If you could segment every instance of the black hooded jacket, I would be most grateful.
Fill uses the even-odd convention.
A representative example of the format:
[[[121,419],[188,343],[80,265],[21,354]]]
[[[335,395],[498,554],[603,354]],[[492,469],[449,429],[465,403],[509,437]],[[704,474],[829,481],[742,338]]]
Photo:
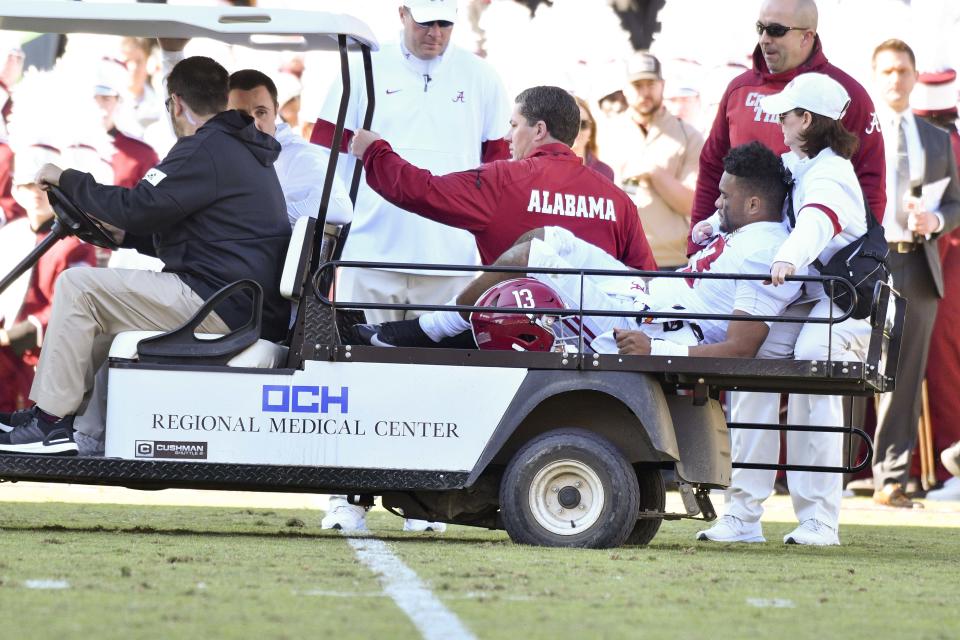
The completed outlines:
[[[153,236],[155,255],[165,263],[164,271],[176,273],[204,300],[225,284],[248,277],[263,286],[263,337],[273,340],[283,339],[289,322],[289,304],[279,293],[280,276],[291,233],[283,195],[273,165],[281,150],[278,141],[256,129],[251,118],[235,110],[220,113],[200,127],[195,135],[180,138],[163,161],[131,189],[100,185],[88,174],[68,169],[63,172],[59,187],[83,210],[106,222],[137,236]],[[243,324],[250,315],[249,305],[238,298],[218,307],[219,316],[233,329]]]

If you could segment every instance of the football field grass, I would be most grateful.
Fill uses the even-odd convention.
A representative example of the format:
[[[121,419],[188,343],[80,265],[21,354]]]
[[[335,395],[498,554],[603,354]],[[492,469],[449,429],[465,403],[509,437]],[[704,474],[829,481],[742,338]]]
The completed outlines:
[[[444,535],[401,533],[401,520],[380,510],[370,513],[371,535],[386,545],[477,638],[838,638],[956,638],[958,632],[960,511],[936,506],[922,514],[890,514],[862,500],[845,500],[845,513],[863,511],[856,519],[876,524],[843,524],[841,548],[788,547],[779,542],[792,523],[765,521],[766,545],[720,545],[692,541],[700,522],[666,522],[650,546],[602,551],[531,548],[513,545],[503,533],[454,526]],[[345,536],[319,529],[320,509],[298,508],[93,504],[18,501],[0,503],[0,609],[5,612],[0,638],[307,638],[418,638],[422,632],[384,591],[383,577],[360,562]],[[789,502],[779,499],[770,513],[789,513]],[[904,516],[917,515],[915,527]]]

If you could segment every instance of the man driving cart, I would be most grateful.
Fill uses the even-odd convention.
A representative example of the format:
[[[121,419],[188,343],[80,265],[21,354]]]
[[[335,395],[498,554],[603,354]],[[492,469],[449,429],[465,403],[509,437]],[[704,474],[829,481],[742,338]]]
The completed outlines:
[[[178,141],[164,160],[131,189],[98,184],[89,174],[45,164],[35,181],[45,188],[56,187],[82,210],[125,232],[124,245],[144,245],[136,239],[152,235],[152,248],[166,266],[163,273],[135,270],[73,269],[58,280],[48,332],[29,397],[36,405],[10,416],[11,432],[0,434],[1,452],[74,456],[79,451],[73,436],[73,418],[82,408],[93,384],[94,373],[105,359],[111,339],[126,330],[169,330],[182,324],[200,308],[207,297],[225,285],[241,279],[255,280],[264,290],[263,332],[265,339],[282,339],[289,321],[289,304],[278,294],[282,259],[291,234],[282,192],[272,165],[281,150],[277,141],[256,129],[253,119],[237,111],[226,111],[228,88],[227,70],[210,58],[194,57],[181,61],[167,77],[167,110]],[[237,296],[225,300],[198,325],[201,332],[223,334],[243,324],[251,315],[248,302]]]

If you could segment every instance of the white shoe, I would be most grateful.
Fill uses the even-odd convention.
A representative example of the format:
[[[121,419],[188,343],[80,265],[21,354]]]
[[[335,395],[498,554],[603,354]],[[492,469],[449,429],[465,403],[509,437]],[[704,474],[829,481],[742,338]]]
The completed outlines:
[[[363,507],[351,504],[347,501],[345,496],[331,496],[326,514],[321,521],[321,529],[334,529],[348,531],[366,531],[365,516],[366,512]]]
[[[930,491],[926,494],[925,498],[929,500],[940,501],[960,501],[960,477],[954,477],[947,480],[941,488],[936,490]]]
[[[404,522],[403,531],[412,531],[417,532],[430,531],[438,533],[444,533],[447,527],[446,523],[414,519],[405,519]]]
[[[811,518],[804,521],[793,531],[784,537],[784,544],[792,544],[822,546],[836,546],[840,545],[839,537],[835,529],[816,519]]]
[[[696,533],[696,539],[702,541],[731,542],[762,543],[766,541],[762,533],[762,526],[760,522],[748,523],[735,516],[725,514],[718,522],[708,529]]]

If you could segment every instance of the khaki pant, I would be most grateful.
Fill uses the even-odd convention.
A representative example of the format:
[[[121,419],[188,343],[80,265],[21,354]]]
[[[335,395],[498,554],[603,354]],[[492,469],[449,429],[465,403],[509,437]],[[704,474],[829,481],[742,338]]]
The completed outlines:
[[[473,280],[474,276],[425,275],[373,269],[343,268],[339,275],[335,299],[339,302],[383,303],[406,304],[446,304],[457,295]],[[368,323],[380,323],[414,318],[423,315],[427,311],[412,311],[365,309],[365,315]]]
[[[30,397],[43,411],[60,416],[76,414],[93,386],[95,373],[107,358],[111,341],[120,332],[132,330],[169,330],[180,326],[198,310],[204,301],[175,274],[135,270],[88,268],[73,268],[64,272],[57,280],[51,314]],[[229,329],[216,313],[210,313],[197,330],[208,333],[228,333]]]

